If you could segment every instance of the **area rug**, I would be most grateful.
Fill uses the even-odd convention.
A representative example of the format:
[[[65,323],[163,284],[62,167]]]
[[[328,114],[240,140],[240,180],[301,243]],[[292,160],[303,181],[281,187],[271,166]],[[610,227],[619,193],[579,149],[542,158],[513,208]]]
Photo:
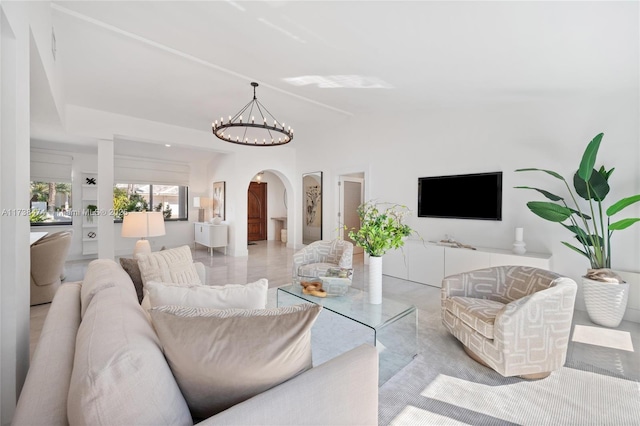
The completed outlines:
[[[553,373],[546,379],[535,381],[504,377],[470,359],[463,351],[460,343],[447,332],[441,324],[439,309],[432,312],[420,309],[418,323],[418,355],[409,363],[381,386],[379,392],[379,425],[386,425],[600,425],[640,425],[640,382],[621,375],[617,371],[571,359],[571,350],[565,367]],[[371,336],[330,312],[323,312],[312,330],[314,365],[318,365],[363,342],[370,342]],[[270,304],[275,305],[275,289],[270,289]]]
[[[530,381],[517,378],[506,378],[470,359],[463,351],[460,343],[447,332],[441,324],[439,312],[431,313],[421,310],[419,320],[419,353],[415,360],[380,387],[379,400],[380,425],[458,425],[462,424],[491,425],[640,425],[640,389],[638,381],[622,378],[617,374],[586,364],[572,363],[570,358],[564,367],[542,380]]]

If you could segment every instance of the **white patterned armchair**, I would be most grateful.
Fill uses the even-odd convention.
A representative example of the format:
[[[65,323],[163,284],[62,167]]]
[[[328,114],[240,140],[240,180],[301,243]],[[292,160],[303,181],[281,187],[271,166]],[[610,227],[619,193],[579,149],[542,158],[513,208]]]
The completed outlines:
[[[294,254],[292,272],[294,283],[299,283],[302,277],[317,277],[325,275],[328,269],[337,267],[342,268],[352,268],[353,251],[353,243],[346,241],[337,239],[330,241],[316,241],[308,245]]]
[[[518,376],[528,379],[537,379],[546,377],[553,371],[564,365],[571,328],[577,285],[573,280],[542,269],[519,266],[500,266],[453,275],[443,278],[441,292],[441,307],[443,324],[464,346],[465,352],[476,361],[493,369],[505,377]]]

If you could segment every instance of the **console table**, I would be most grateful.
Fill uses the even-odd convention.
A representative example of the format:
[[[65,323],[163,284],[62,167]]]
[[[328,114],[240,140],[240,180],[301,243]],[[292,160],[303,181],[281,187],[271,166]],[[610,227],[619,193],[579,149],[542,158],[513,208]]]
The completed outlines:
[[[273,217],[270,219],[275,221],[275,238],[273,238],[277,241],[282,241],[282,230],[286,230],[287,228],[287,217]]]
[[[465,248],[460,248],[412,239],[408,239],[402,251],[398,250],[389,251],[383,258],[383,274],[407,280],[439,287],[444,277],[468,271],[496,266],[515,265],[534,267],[551,270],[551,254],[527,252],[523,255],[514,254],[511,250],[478,247],[474,250]]]
[[[200,244],[206,246],[212,257],[213,255],[213,249],[223,247],[224,249],[224,253],[226,256],[226,250],[228,243],[228,225],[224,224],[215,224],[203,222],[195,222],[194,225],[195,240],[194,245],[194,249],[196,248],[196,244]]]

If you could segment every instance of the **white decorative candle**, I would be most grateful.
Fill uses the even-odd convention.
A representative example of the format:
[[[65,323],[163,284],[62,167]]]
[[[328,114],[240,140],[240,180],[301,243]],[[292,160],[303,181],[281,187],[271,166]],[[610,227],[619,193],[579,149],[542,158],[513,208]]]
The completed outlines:
[[[523,241],[523,228],[519,227],[520,228],[515,228],[515,240],[518,241]]]

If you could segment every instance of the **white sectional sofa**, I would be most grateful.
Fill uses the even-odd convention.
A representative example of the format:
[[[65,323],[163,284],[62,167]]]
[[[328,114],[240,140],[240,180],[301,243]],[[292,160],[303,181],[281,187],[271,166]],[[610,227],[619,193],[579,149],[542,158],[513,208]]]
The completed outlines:
[[[13,419],[13,425],[60,425],[77,424],[100,425],[170,425],[193,424],[190,412],[163,354],[161,346],[152,326],[138,302],[132,280],[119,265],[109,260],[98,260],[90,263],[84,282],[62,284],[56,294],[44,325]],[[271,425],[377,425],[378,379],[378,361],[375,347],[361,346],[312,369],[209,418],[198,424]]]

